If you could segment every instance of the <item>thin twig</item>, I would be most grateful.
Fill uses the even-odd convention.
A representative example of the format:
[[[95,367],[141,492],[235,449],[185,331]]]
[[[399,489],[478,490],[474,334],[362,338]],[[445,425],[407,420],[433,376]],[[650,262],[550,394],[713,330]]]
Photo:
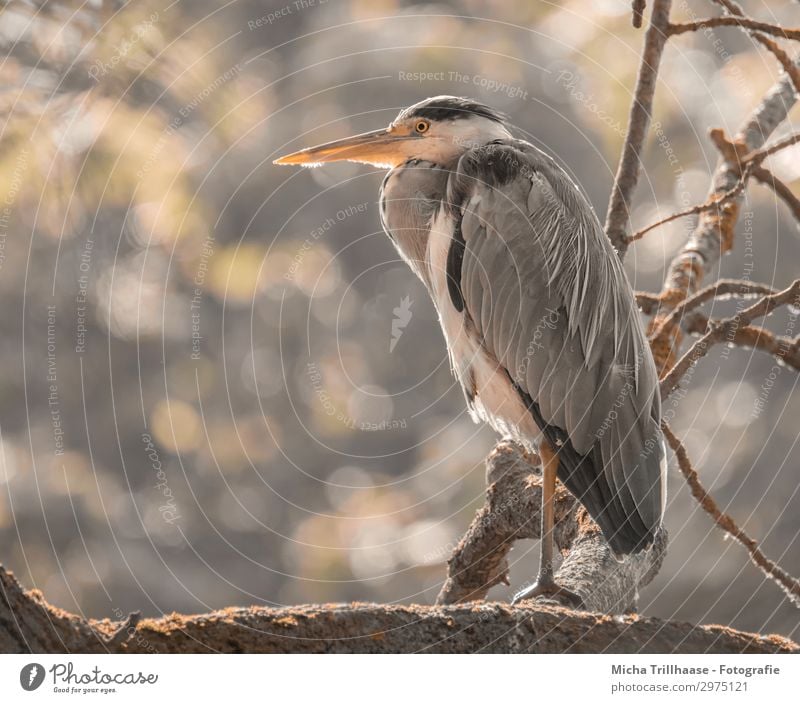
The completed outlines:
[[[711,17],[691,22],[670,24],[669,31],[670,37],[688,32],[698,31],[703,29],[724,26],[737,26],[759,31],[782,38],[800,40],[800,29],[784,28],[780,26],[758,21],[748,17],[740,16],[725,16],[721,17]]]
[[[743,163],[746,164],[751,161],[755,161],[759,164],[764,161],[767,157],[800,141],[800,133],[796,133],[791,135],[765,147],[758,149],[752,151],[744,157]]]
[[[613,187],[605,225],[605,232],[616,249],[620,258],[624,257],[628,245],[627,234],[630,218],[630,207],[639,176],[641,165],[641,152],[650,123],[659,67],[667,37],[671,0],[654,0],[638,75],[621,156]]]
[[[800,582],[791,576],[763,553],[755,540],[749,537],[728,514],[721,511],[714,500],[701,484],[697,471],[693,467],[685,447],[663,419],[661,425],[664,434],[677,459],[679,468],[686,480],[693,496],[719,527],[739,542],[748,552],[752,561],[770,578],[777,582],[794,604],[800,606]]]
[[[636,291],[635,294],[636,301],[638,306],[643,313],[647,315],[651,315],[655,313],[658,308],[660,300],[657,294],[640,291]]]
[[[749,166],[756,168],[761,166],[768,157],[797,143],[800,139],[800,133],[790,135],[760,149],[749,151],[745,142],[732,140],[727,137],[724,130],[719,128],[714,128],[709,131],[709,136],[723,157],[729,164],[736,165],[742,172]]]
[[[632,5],[632,23],[633,27],[638,29],[641,28],[643,21],[643,14],[646,7],[646,0],[633,0]]]
[[[695,229],[670,264],[659,298],[659,311],[650,328],[660,324],[659,316],[664,315],[700,288],[705,275],[712,270],[721,255],[732,248],[734,227],[739,213],[741,196],[719,208],[700,213]],[[741,126],[733,141],[753,153],[759,150],[778,126],[785,121],[798,97],[788,76],[783,76],[769,91]],[[720,195],[735,186],[741,175],[742,164],[721,159],[716,168],[712,182],[711,193]],[[662,336],[652,345],[657,367],[663,369],[673,367],[683,336],[679,333]],[[786,145],[779,142],[773,146],[782,148]]]
[[[780,63],[793,82],[796,92],[800,95],[800,72],[790,56],[773,40],[765,34],[747,27],[742,26],[754,39],[760,43],[772,53]],[[739,18],[746,17],[743,9],[733,0],[712,0],[717,4],[721,6],[732,15]]]
[[[722,156],[728,163],[736,166],[741,172],[747,159],[751,154],[748,152],[747,145],[739,141],[735,141],[728,138],[723,128],[713,128],[709,130],[709,137]],[[758,157],[760,163],[763,157]]]
[[[793,338],[776,335],[763,327],[755,325],[747,325],[736,329],[735,334],[729,338],[730,343],[737,347],[744,348],[751,348],[766,352],[771,355],[777,360],[796,370],[800,371],[800,336]],[[700,313],[695,313],[687,317],[683,325],[685,331],[690,334],[705,334],[709,328],[720,323],[709,319]]]
[[[751,31],[751,35],[771,52],[779,62],[792,81],[796,92],[800,95],[800,71],[795,65],[792,59],[776,42],[765,35],[760,33]]]
[[[755,319],[768,315],[778,307],[788,304],[798,305],[800,301],[800,279],[793,282],[790,286],[781,292],[766,296],[748,308],[734,316],[718,322],[680,358],[677,362],[661,380],[660,387],[662,398],[666,398],[677,386],[684,375],[698,360],[706,355],[712,346],[734,336],[737,329],[747,326]]]
[[[777,359],[796,370],[800,370],[800,340],[776,335],[762,327],[748,325],[737,330],[732,342],[735,346],[752,348],[767,352]]]
[[[757,166],[752,169],[752,175],[761,183],[772,189],[778,197],[782,199],[789,208],[796,219],[800,222],[800,200],[787,185],[766,168],[762,166]]]
[[[766,148],[743,154],[745,145],[730,141],[721,129],[712,129],[709,133],[711,139],[729,163],[742,165],[741,175],[733,187],[721,195],[713,195],[708,201],[672,214],[637,231],[628,238],[628,243],[637,241],[653,229],[683,217],[700,214],[721,206],[739,196],[743,191],[750,175],[756,176],[760,182],[770,186],[785,200],[795,215],[800,219],[800,202],[788,187],[776,178],[765,168],[760,165],[767,157],[800,141],[800,134],[792,135]]]
[[[768,286],[744,280],[720,279],[716,283],[704,288],[674,308],[669,315],[663,318],[650,334],[650,339],[656,339],[667,328],[678,323],[686,313],[697,308],[709,300],[725,295],[737,295],[743,297],[774,294],[779,292]]]
[[[708,201],[672,214],[655,222],[636,232],[627,239],[629,243],[640,240],[645,234],[658,227],[680,218],[701,213],[716,208],[718,208],[734,198],[738,197],[745,188],[750,172],[754,166],[748,164],[743,171],[742,175],[735,186],[720,196],[714,196]]]

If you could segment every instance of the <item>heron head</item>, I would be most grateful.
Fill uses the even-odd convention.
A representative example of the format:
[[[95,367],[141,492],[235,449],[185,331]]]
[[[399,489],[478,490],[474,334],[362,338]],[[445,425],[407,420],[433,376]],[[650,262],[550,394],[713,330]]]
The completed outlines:
[[[275,160],[274,164],[313,166],[336,161],[348,161],[369,164],[383,168],[393,168],[413,158],[444,166],[450,164],[470,148],[484,144],[494,139],[511,137],[502,114],[486,106],[468,99],[450,96],[437,96],[418,103],[400,112],[388,127],[304,149]]]

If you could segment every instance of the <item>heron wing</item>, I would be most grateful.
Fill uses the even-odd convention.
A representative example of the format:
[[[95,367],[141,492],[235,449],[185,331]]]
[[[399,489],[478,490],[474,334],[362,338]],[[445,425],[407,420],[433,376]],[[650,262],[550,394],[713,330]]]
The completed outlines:
[[[659,430],[660,408],[657,373],[640,323],[631,287],[616,255],[587,201],[562,169],[550,158],[526,142],[503,140],[471,150],[464,155],[448,181],[447,206],[457,223],[448,262],[452,303],[472,320],[486,350],[500,362],[537,424],[560,454],[559,478],[580,499],[618,553],[636,552],[651,542],[663,515],[663,445]]]

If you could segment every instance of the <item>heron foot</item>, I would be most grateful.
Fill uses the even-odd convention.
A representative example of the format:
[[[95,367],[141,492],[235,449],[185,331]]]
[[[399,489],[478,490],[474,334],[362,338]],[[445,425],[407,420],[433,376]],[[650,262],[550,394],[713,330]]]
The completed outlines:
[[[512,605],[518,604],[522,601],[541,597],[553,600],[563,605],[576,609],[584,609],[583,599],[577,594],[570,590],[558,585],[552,578],[548,579],[540,579],[532,585],[515,594],[511,601]]]

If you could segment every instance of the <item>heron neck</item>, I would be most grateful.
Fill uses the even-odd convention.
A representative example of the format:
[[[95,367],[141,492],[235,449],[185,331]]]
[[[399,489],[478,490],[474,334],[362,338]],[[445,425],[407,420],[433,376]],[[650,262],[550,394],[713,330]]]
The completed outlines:
[[[411,160],[391,170],[384,180],[381,190],[381,216],[384,228],[402,257],[425,283],[429,284],[425,261],[431,219],[445,194],[449,169],[425,161]]]

